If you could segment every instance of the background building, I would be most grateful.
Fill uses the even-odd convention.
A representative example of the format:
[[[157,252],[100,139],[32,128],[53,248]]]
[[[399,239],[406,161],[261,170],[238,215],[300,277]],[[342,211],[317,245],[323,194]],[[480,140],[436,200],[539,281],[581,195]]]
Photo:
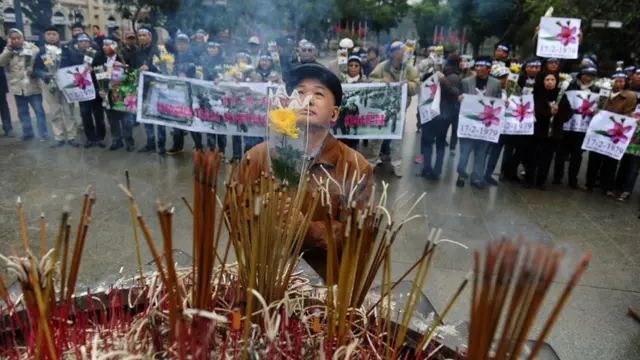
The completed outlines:
[[[119,27],[125,31],[131,30],[131,22],[128,20],[122,20],[120,15],[115,10],[115,6],[102,0],[58,0],[54,6],[53,5],[51,24],[56,26],[59,30],[63,41],[68,41],[71,37],[71,24],[79,22],[85,25],[90,34],[90,26],[98,25],[105,34],[109,34]],[[2,0],[0,3],[0,11],[2,26],[0,26],[0,35],[5,37],[7,30],[15,26],[15,12],[12,0]],[[25,30],[25,38],[32,40],[36,40],[31,31],[31,20],[23,13],[23,18]]]

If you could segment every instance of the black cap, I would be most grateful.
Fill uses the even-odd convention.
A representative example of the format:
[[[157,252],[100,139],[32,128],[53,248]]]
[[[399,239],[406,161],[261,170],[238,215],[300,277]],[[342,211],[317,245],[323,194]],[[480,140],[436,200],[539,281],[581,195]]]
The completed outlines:
[[[306,79],[313,79],[317,80],[327,87],[334,95],[334,106],[340,106],[342,102],[342,95],[343,97],[342,87],[340,80],[334,73],[324,66],[319,64],[311,63],[309,64],[304,64],[294,67],[291,72],[291,79],[289,83],[290,87],[294,88],[301,82]]]
[[[49,31],[54,31],[59,33],[59,31],[56,27],[52,25],[53,26],[49,26],[44,29],[44,31],[45,33]]]
[[[74,23],[71,27],[71,29],[78,28],[80,28],[84,30],[85,29],[84,25],[78,22]]]

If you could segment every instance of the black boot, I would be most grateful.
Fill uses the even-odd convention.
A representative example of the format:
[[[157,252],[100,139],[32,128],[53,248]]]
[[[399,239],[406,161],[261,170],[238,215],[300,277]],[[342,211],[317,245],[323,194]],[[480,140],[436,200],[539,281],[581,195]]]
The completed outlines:
[[[124,147],[124,144],[122,140],[120,139],[116,140],[114,140],[112,144],[109,148],[109,151],[114,151]]]

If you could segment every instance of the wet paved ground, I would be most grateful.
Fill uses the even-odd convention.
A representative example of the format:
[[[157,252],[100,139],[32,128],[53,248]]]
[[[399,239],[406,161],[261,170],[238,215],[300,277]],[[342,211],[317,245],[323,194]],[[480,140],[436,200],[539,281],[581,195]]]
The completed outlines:
[[[419,170],[412,160],[417,148],[419,135],[415,133],[415,107],[409,111],[403,148],[405,177],[399,179],[377,172],[375,180],[391,182],[391,199],[403,192],[417,193],[428,192],[421,209],[429,216],[426,221],[406,227],[393,252],[393,277],[398,277],[415,261],[425,242],[429,226],[443,228],[443,237],[461,242],[472,248],[482,247],[490,239],[522,233],[528,238],[551,242],[568,249],[568,263],[575,263],[583,250],[589,249],[594,253],[591,266],[572,295],[549,340],[562,359],[640,359],[640,325],[627,315],[628,304],[640,305],[640,282],[636,276],[640,273],[640,226],[636,205],[624,204],[606,199],[598,193],[590,194],[560,186],[550,186],[548,191],[527,190],[515,185],[506,185],[481,191],[467,187],[460,189],[455,187],[454,163],[448,154],[445,160],[446,170],[440,183],[429,182],[413,175]],[[81,281],[93,281],[106,271],[136,263],[127,201],[116,185],[124,182],[124,169],[130,169],[136,201],[149,224],[156,243],[161,243],[155,215],[155,200],[170,201],[176,205],[174,246],[190,254],[190,216],[179,197],[191,197],[191,155],[164,158],[121,151],[111,152],[100,149],[49,149],[49,143],[38,142],[24,143],[17,138],[0,138],[0,251],[7,254],[11,246],[19,247],[21,242],[15,204],[17,195],[23,198],[30,237],[34,250],[39,253],[38,229],[40,212],[45,212],[50,222],[46,228],[48,246],[52,246],[59,214],[66,196],[75,195],[73,217],[78,216],[82,194],[88,184],[94,185],[98,198],[89,232],[81,269]],[[440,311],[471,266],[471,251],[450,245],[442,245],[423,291]],[[470,294],[467,290],[445,321],[467,320]],[[548,300],[556,300],[569,273],[567,266],[561,279],[552,287]],[[135,131],[138,146],[143,142],[143,129],[139,126]],[[143,246],[143,257],[150,260],[148,249]],[[552,308],[545,305],[542,314],[544,318]],[[536,330],[540,329],[542,321],[536,321]],[[13,124],[19,134],[19,124]]]

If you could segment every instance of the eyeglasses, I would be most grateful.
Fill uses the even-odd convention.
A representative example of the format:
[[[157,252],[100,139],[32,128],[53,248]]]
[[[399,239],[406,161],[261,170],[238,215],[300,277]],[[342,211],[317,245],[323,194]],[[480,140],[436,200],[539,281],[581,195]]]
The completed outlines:
[[[314,49],[308,48],[302,48],[304,49],[300,49],[300,52],[306,53],[310,53],[315,51]]]

